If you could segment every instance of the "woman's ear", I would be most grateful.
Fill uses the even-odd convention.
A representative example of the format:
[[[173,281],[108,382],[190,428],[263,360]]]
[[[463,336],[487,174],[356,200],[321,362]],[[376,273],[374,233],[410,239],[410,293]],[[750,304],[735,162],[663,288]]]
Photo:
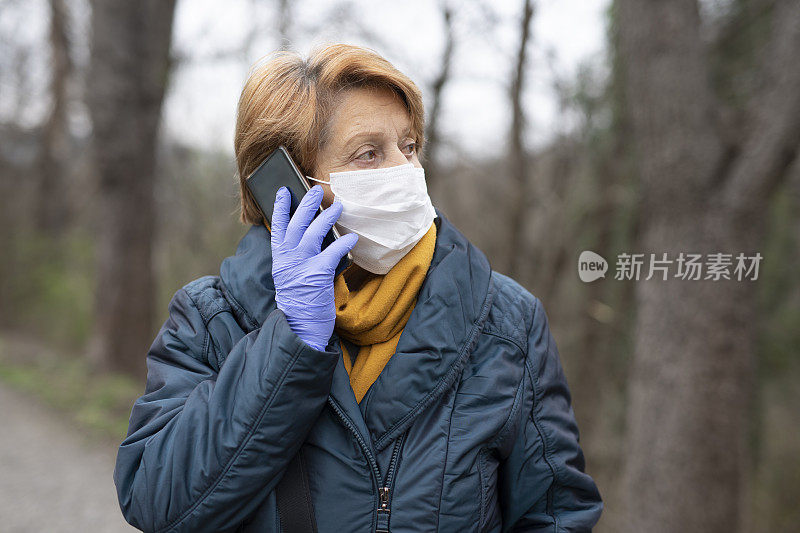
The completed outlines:
[[[310,184],[319,185],[322,187],[324,193],[323,198],[321,204],[323,208],[329,207],[333,202],[335,196],[332,191],[329,184],[329,174],[325,173],[325,175],[319,175],[319,173],[315,173],[308,177],[313,178],[313,181],[310,181]]]

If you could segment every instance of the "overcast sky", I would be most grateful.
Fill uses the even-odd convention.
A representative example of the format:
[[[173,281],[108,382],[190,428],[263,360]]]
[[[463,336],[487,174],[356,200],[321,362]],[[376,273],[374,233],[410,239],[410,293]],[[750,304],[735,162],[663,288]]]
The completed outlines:
[[[174,38],[174,50],[189,61],[183,62],[173,79],[165,106],[165,126],[170,134],[194,145],[220,148],[231,153],[236,103],[250,64],[277,48],[275,2],[185,0],[178,2]],[[490,28],[474,1],[455,2],[458,41],[451,85],[447,86],[443,122],[444,133],[460,150],[498,152],[509,120],[505,90],[513,64],[513,57],[519,33],[521,0],[495,0],[487,3],[499,17],[495,28]],[[368,32],[381,37],[382,43],[372,42],[349,27],[327,23],[336,0],[299,0],[293,3],[293,48],[305,55],[316,44],[335,41],[371,46],[411,77],[421,88],[429,105],[428,85],[437,70],[444,44],[443,22],[436,0],[407,0],[402,3],[370,0],[352,0],[352,14]],[[529,120],[529,142],[537,145],[564,126],[557,112],[557,103],[552,85],[556,76],[571,78],[581,61],[602,61],[605,42],[605,14],[609,0],[539,0],[536,9],[530,46],[529,81],[524,101]],[[239,48],[252,24],[258,24],[259,38],[253,42],[250,56],[210,60],[221,51]]]

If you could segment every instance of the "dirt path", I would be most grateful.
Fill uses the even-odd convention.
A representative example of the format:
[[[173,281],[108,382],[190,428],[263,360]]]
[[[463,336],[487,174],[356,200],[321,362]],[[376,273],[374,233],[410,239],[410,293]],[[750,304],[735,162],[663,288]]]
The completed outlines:
[[[115,454],[114,446],[104,447],[86,440],[81,431],[59,415],[28,396],[0,383],[0,525],[4,533],[53,532],[128,532],[136,530],[125,523],[118,505],[112,478]]]

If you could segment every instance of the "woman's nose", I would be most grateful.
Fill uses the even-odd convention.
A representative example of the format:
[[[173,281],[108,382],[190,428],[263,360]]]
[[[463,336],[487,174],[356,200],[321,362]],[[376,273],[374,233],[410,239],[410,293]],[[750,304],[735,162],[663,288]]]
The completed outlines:
[[[409,163],[408,159],[399,147],[395,146],[390,151],[387,155],[385,162],[385,167],[391,167],[405,164]]]

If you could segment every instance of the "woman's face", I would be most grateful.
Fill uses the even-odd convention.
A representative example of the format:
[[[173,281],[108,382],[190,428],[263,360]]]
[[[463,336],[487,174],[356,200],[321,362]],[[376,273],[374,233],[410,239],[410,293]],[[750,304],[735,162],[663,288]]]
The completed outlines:
[[[399,97],[389,89],[355,88],[343,92],[332,114],[328,140],[317,155],[317,165],[312,177],[328,182],[330,172],[384,168],[410,163],[421,168],[417,153],[418,139],[413,138],[410,130],[411,124],[409,114]],[[334,196],[328,184],[323,183],[324,195],[322,206],[327,207],[332,203]]]

